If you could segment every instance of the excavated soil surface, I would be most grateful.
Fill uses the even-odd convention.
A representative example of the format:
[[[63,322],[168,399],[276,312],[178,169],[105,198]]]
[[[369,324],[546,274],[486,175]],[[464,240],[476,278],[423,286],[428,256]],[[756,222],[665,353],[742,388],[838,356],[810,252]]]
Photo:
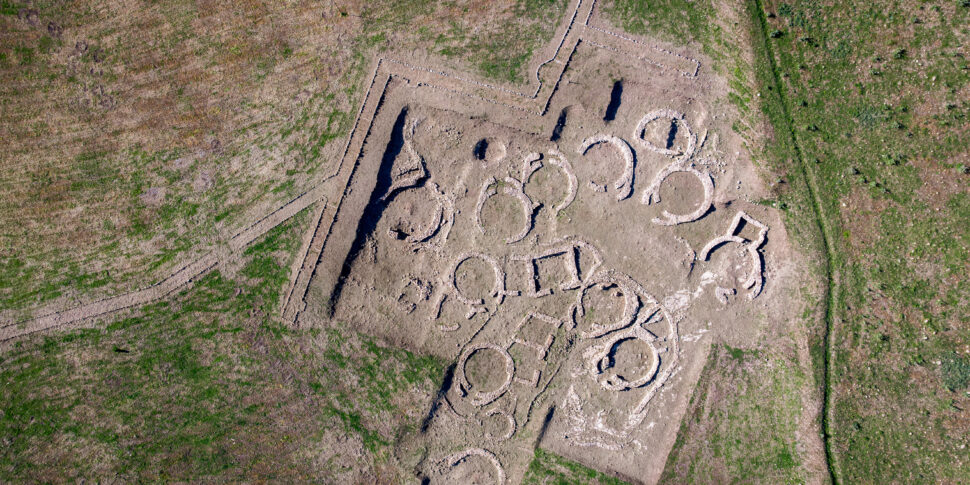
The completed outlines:
[[[538,446],[631,481],[651,483],[657,481],[713,338],[738,346],[753,345],[766,330],[797,318],[787,301],[801,283],[779,214],[753,202],[765,196],[746,149],[732,129],[724,82],[706,69],[683,70],[693,60],[685,54],[627,39],[609,38],[587,18],[581,34],[568,34],[554,61],[542,65],[535,103],[510,104],[508,92],[476,85],[462,92],[455,90],[464,81],[409,67],[388,75],[371,123],[340,202],[298,320],[301,325],[324,326],[339,320],[388,344],[453,360],[453,365],[421,429],[399,442],[398,458],[431,483],[518,483]]]

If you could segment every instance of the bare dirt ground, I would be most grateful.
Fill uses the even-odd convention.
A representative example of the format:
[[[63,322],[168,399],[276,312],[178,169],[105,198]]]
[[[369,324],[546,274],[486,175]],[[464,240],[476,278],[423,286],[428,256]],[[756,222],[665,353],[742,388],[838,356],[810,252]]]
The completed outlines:
[[[421,429],[400,443],[400,459],[432,483],[521,480],[536,445],[633,482],[656,483],[713,340],[744,348],[786,330],[802,307],[790,302],[804,282],[778,213],[754,202],[765,195],[742,141],[732,130],[725,83],[692,54],[650,41],[623,38],[598,27],[594,4],[579,1],[574,15],[566,20],[561,40],[538,61],[534,96],[397,60],[379,61],[364,115],[371,118],[357,158],[341,168],[346,186],[333,195],[333,213],[325,212],[308,247],[319,247],[319,265],[309,272],[305,307],[300,288],[291,293],[286,313],[304,326],[327,326],[342,321],[389,344],[454,360],[454,364]]]

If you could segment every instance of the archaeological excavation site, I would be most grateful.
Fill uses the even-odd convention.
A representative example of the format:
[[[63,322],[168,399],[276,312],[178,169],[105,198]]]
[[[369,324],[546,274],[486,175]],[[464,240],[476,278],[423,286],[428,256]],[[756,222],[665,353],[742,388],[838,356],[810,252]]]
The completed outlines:
[[[386,343],[453,362],[417,433],[403,440],[401,447],[424,450],[414,469],[429,483],[521,483],[536,446],[609,474],[656,483],[714,337],[743,346],[755,340],[764,326],[795,317],[781,301],[799,286],[797,264],[778,213],[757,203],[764,189],[741,139],[733,131],[724,101],[725,85],[699,59],[653,42],[626,37],[600,26],[593,2],[578,6],[556,42],[533,61],[535,76],[527,90],[505,89],[396,59],[380,59],[364,107],[361,149],[345,160],[336,207],[315,233],[322,251],[306,287],[290,295],[289,314],[300,327],[319,327],[338,320]]]
[[[916,190],[924,203],[966,221],[966,167],[948,180],[916,155],[893,151],[880,166],[916,175],[885,175],[861,161],[835,172],[831,164],[852,162],[855,134],[836,135],[810,110],[835,111],[841,97],[823,89],[825,54],[803,49],[854,49],[826,35],[827,8],[777,2],[538,0],[499,2],[294,2],[285,8],[263,5],[147,5],[125,13],[132,24],[116,24],[117,2],[73,14],[51,1],[3,2],[4,40],[22,47],[0,48],[3,92],[4,188],[9,197],[0,256],[0,375],[2,383],[0,482],[80,481],[489,484],[616,483],[960,483],[970,459],[965,447],[970,359],[954,347],[966,330],[966,287],[953,279],[967,259],[955,246],[967,234],[940,232],[928,221],[903,230],[935,237],[942,259],[920,264],[916,282],[938,278],[955,289],[940,301],[931,284],[892,279],[902,261],[881,256],[895,220],[932,221],[898,214],[911,177],[937,181]],[[918,412],[892,408],[902,395],[919,395],[932,429],[896,436]],[[896,446],[930,450],[915,469],[868,461],[867,452],[892,457]],[[919,52],[898,47],[876,58],[884,72]],[[966,79],[942,70],[945,85],[966,95]],[[31,144],[28,130],[57,132],[42,144]],[[894,124],[919,141],[916,118]],[[970,98],[944,105],[956,121]],[[853,119],[870,127],[884,114],[865,112]],[[895,145],[865,139],[870,151]],[[30,92],[44,75],[52,87]]]

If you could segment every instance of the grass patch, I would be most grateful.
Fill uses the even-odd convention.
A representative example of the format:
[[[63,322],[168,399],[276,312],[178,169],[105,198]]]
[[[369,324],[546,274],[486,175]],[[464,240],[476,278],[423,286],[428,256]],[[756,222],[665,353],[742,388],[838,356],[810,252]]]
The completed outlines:
[[[306,211],[271,231],[245,250],[240,270],[232,278],[215,270],[170,300],[155,303],[91,328],[20,340],[0,357],[0,435],[6,437],[0,455],[0,481],[9,482],[123,478],[127,481],[209,481],[336,482],[374,479],[400,483],[408,474],[394,466],[390,449],[399,437],[417,426],[444,373],[444,361],[385,346],[345,328],[299,330],[283,326],[274,318],[291,261],[307,224]],[[343,468],[331,462],[342,454],[353,457],[353,468]],[[323,453],[332,459],[322,464],[310,459]],[[356,439],[363,448],[354,449]]]
[[[2,1],[0,4],[0,15],[7,15],[14,16],[18,15],[19,10],[24,7],[21,4],[13,2],[7,1]]]
[[[401,398],[416,389],[423,389],[429,398],[444,375],[447,362],[433,356],[419,356],[406,350],[382,346],[369,337],[349,329],[346,325],[339,324],[333,328],[329,328],[318,341],[321,355],[326,365],[323,369],[315,369],[308,378],[311,386],[325,402],[326,412],[338,418],[345,431],[356,434],[368,451],[377,456],[387,456],[396,437],[417,425],[420,413],[414,414],[416,409],[404,410],[400,404]],[[406,411],[410,414],[397,426],[388,427],[385,416],[399,416]]]
[[[535,49],[550,40],[559,21],[565,12],[567,2],[560,0],[517,0],[503,12],[510,18],[499,23],[503,27],[483,32],[477,35],[470,35],[468,25],[454,21],[446,32],[438,34],[434,39],[435,49],[437,53],[453,59],[468,58],[481,74],[488,78],[502,81],[520,83],[528,81],[525,68]]]
[[[712,35],[716,33],[717,25],[713,18],[715,14],[711,0],[665,0],[646,2],[635,0],[615,0],[604,9],[614,25],[618,25],[628,32],[638,34],[652,34],[665,40],[682,44],[693,42],[714,46]]]
[[[586,467],[550,452],[537,448],[534,453],[534,458],[530,463],[522,482],[523,485],[555,484],[560,485],[578,484],[619,485],[626,484],[627,482]]]
[[[7,438],[0,456],[0,476],[5,481],[62,481],[96,477],[124,477],[131,481],[233,480],[248,477],[272,478],[310,471],[294,455],[294,447],[273,448],[270,443],[287,437],[272,419],[273,407],[295,398],[280,389],[282,382],[251,343],[267,320],[252,314],[272,314],[281,281],[254,274],[249,281],[232,280],[215,270],[171,300],[151,304],[126,317],[103,324],[97,329],[84,329],[18,341],[0,359],[0,407],[0,433]],[[283,225],[251,249],[247,256],[272,259],[259,267],[276,266],[270,274],[283,273],[288,255],[299,241],[300,219]],[[266,474],[254,468],[254,459],[289,463],[291,470]]]
[[[954,354],[944,359],[941,368],[943,384],[952,391],[962,390],[970,386],[970,358]]]
[[[777,355],[714,345],[690,402],[676,441],[667,461],[661,483],[720,483],[737,480],[741,477],[757,483],[802,483],[806,480],[796,448],[795,435],[801,413],[800,390],[805,383],[796,363]]]
[[[776,153],[771,164],[780,171],[802,172],[815,183],[820,224],[829,229],[828,257],[837,285],[829,304],[838,325],[833,327],[829,380],[831,396],[830,448],[840,479],[846,482],[967,481],[967,471],[946,457],[950,450],[967,446],[966,427],[954,411],[967,405],[963,396],[951,394],[933,358],[951,355],[969,336],[966,328],[968,287],[959,277],[970,262],[965,246],[966,227],[950,223],[962,211],[949,203],[965,191],[968,181],[954,163],[966,149],[953,139],[966,135],[967,104],[958,94],[970,81],[959,52],[969,11],[947,2],[908,3],[891,1],[862,4],[827,5],[812,1],[752,2],[751,18],[763,19],[761,34],[766,37],[765,66],[773,72],[758,78],[762,92],[782,91],[762,99],[777,134],[790,129],[797,156]],[[794,195],[792,207],[804,208],[804,199]],[[785,34],[772,39],[768,34],[777,29]]]

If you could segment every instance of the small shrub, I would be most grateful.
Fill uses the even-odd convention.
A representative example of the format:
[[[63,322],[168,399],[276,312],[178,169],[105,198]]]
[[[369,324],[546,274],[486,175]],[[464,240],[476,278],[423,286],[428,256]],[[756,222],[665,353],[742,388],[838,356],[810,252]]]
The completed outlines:
[[[54,44],[54,40],[50,36],[44,35],[46,36],[42,36],[38,42],[38,49],[41,53],[45,53],[45,54],[50,52]]]
[[[905,159],[905,155],[898,153],[893,154],[883,154],[882,160],[885,165],[897,166],[901,164]]]
[[[945,387],[952,391],[962,389],[970,385],[970,358],[954,354],[943,360],[941,367],[941,371],[943,382]]]
[[[770,37],[774,39],[776,39],[781,37],[785,34],[780,30],[776,29],[770,33]]]
[[[30,48],[21,46],[14,48],[14,52],[20,57],[20,66],[26,66],[32,64],[34,59],[34,50]]]
[[[907,53],[906,49],[900,48],[898,48],[893,51],[892,56],[895,59],[901,59],[905,58]]]

